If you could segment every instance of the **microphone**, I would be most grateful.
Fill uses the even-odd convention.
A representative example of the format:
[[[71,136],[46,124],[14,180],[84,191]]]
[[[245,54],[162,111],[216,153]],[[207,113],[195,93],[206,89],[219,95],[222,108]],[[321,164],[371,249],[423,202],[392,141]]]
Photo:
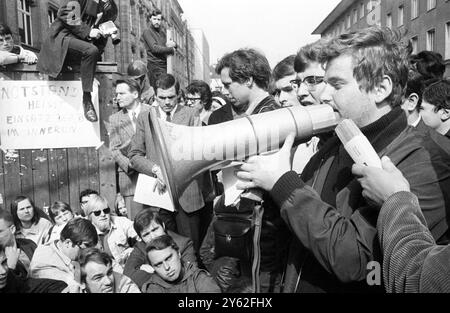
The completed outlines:
[[[382,169],[381,161],[378,155],[368,140],[363,134],[353,121],[349,119],[345,119],[339,123],[336,128],[335,131],[344,146],[344,147],[348,154],[352,157],[353,161],[357,164],[375,167]]]

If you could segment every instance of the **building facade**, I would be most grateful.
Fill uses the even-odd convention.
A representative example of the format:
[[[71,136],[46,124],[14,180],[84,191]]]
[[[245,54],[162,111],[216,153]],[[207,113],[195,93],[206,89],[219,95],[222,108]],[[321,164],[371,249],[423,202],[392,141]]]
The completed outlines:
[[[194,78],[198,80],[202,80],[209,84],[211,83],[210,66],[210,55],[209,44],[204,34],[203,30],[199,29],[190,29],[191,32],[194,39],[194,46],[195,64],[194,68],[195,68]]]
[[[148,27],[152,10],[156,8],[160,9],[163,15],[162,27],[164,31],[169,30],[169,36],[177,43],[178,48],[172,60],[173,67],[171,71],[180,81],[181,86],[185,87],[193,78],[196,71],[195,66],[194,40],[187,26],[187,22],[182,17],[183,11],[177,0],[115,0],[119,10],[119,16],[115,23],[119,26],[122,42],[114,47],[109,40],[103,56],[103,61],[117,63],[119,72],[125,73],[129,64],[135,60],[141,60],[146,62],[146,53],[144,44],[141,38],[143,31]],[[37,52],[39,51],[45,34],[48,30],[51,23],[55,20],[59,6],[59,0],[0,0],[0,23],[4,23],[11,27],[15,41],[21,43],[24,47]]]
[[[388,27],[394,30],[398,30],[404,35],[405,39],[410,40],[413,47],[414,53],[424,50],[434,51],[440,53],[444,58],[446,65],[446,76],[450,75],[450,0],[343,0],[336,7],[316,29],[312,34],[319,34],[322,36],[333,36],[374,25]]]

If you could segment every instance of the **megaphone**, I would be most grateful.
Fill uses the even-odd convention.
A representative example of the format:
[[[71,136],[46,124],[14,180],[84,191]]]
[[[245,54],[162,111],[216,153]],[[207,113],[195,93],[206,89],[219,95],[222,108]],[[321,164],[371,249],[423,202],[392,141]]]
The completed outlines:
[[[191,181],[204,172],[221,164],[236,160],[242,160],[248,157],[275,150],[281,146],[288,135],[292,132],[296,134],[296,144],[309,141],[313,136],[334,129],[340,120],[340,116],[329,105],[316,105],[312,106],[296,106],[284,108],[269,112],[248,116],[235,120],[215,125],[199,127],[192,127],[173,124],[159,119],[155,108],[150,109],[150,126],[155,154],[157,158],[156,162],[162,170],[167,187],[176,209],[180,209],[178,201],[179,197]]]

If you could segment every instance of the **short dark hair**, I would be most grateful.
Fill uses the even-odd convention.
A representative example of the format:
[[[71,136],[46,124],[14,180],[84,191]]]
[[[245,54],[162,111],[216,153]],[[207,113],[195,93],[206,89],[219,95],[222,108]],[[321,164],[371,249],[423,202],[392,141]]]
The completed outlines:
[[[135,216],[133,226],[136,232],[141,239],[142,239],[141,234],[144,229],[150,225],[152,221],[162,226],[164,225],[164,223],[159,214],[160,213],[154,212],[153,213],[152,208],[144,208]]]
[[[115,84],[116,88],[119,84],[126,84],[131,92],[137,92],[139,97],[141,94],[141,88],[139,83],[137,80],[130,78],[123,78],[116,80]]]
[[[150,18],[154,16],[161,15],[162,15],[162,14],[161,10],[157,9],[154,9],[151,11]]]
[[[426,51],[426,50],[410,56],[410,63],[414,66],[416,71],[422,75],[425,79],[442,78],[445,72],[445,64],[441,54],[431,51]]]
[[[153,250],[162,250],[167,248],[171,246],[174,250],[179,251],[179,248],[171,236],[167,235],[163,235],[158,237],[157,237],[150,241],[146,246],[146,251],[147,253]]]
[[[273,79],[275,82],[287,76],[289,76],[295,74],[294,65],[295,55],[290,55],[278,63],[274,68],[272,74]]]
[[[95,246],[98,242],[98,237],[96,229],[94,225],[88,220],[84,218],[78,217],[80,218],[75,218],[69,221],[62,230],[60,236],[61,241],[69,239],[71,240],[73,244],[81,244],[88,241],[90,246]]]
[[[5,24],[0,24],[0,36],[12,35],[11,29]]]
[[[179,95],[180,89],[180,85],[178,81],[174,76],[170,74],[164,73],[156,80],[155,85],[156,86],[155,91],[157,95],[157,91],[159,88],[165,90],[169,89],[175,86],[176,94]]]
[[[186,91],[187,93],[194,94],[198,93],[200,96],[201,100],[204,104],[205,111],[206,110],[210,110],[212,102],[212,95],[211,90],[209,86],[206,82],[199,80],[194,80],[187,86]]]
[[[17,214],[18,207],[18,203],[24,200],[28,200],[30,203],[33,209],[33,218],[30,220],[33,225],[38,223],[40,219],[40,216],[38,211],[35,206],[34,202],[29,197],[21,195],[22,196],[17,196],[11,204],[11,213],[13,217],[14,222],[14,226],[15,224],[17,230],[21,230],[22,226],[21,222]]]
[[[90,262],[92,262],[105,265],[105,266],[112,265],[112,261],[113,261],[111,256],[95,247],[90,247],[92,248],[88,248],[81,250],[78,259],[79,265],[80,263],[81,275],[81,282],[85,282],[86,277],[86,273],[85,269],[86,265]]]
[[[48,211],[49,218],[50,218],[53,223],[55,223],[55,217],[61,212],[68,211],[73,212],[69,204],[66,203],[62,201],[55,201],[50,207]]]
[[[219,75],[224,68],[229,68],[229,73],[231,80],[242,84],[252,78],[258,87],[266,91],[268,90],[271,77],[271,70],[270,65],[266,57],[254,49],[239,49],[222,57],[217,66],[216,67],[216,71]]]
[[[81,192],[79,197],[79,201],[81,205],[82,199],[83,197],[88,196],[92,194],[98,195],[100,194],[96,191],[91,189],[86,189],[82,191]]]
[[[432,105],[435,106],[434,111],[436,112],[441,109],[450,110],[450,81],[446,79],[440,79],[429,85],[424,91],[423,96],[423,100]]]

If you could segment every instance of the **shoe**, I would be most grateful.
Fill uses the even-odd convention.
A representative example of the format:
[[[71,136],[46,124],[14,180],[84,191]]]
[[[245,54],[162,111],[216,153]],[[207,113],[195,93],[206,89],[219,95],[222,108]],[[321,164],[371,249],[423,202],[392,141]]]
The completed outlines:
[[[98,121],[97,113],[96,112],[93,104],[91,100],[92,99],[87,99],[83,100],[84,115],[87,120],[91,122],[95,122]]]

